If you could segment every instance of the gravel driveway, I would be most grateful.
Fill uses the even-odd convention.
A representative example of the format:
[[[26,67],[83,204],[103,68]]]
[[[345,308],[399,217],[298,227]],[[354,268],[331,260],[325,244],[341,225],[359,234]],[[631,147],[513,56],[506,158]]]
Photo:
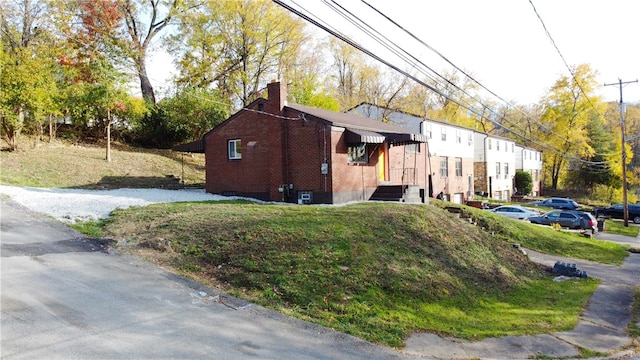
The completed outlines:
[[[240,199],[246,198],[220,196],[207,193],[202,189],[167,190],[161,189],[131,189],[97,190],[50,188],[37,188],[0,185],[0,194],[8,196],[14,201],[33,211],[51,216],[65,223],[74,223],[78,221],[96,220],[108,217],[112,211],[119,208],[123,209],[135,206],[145,206],[156,203],[199,201],[214,201]]]

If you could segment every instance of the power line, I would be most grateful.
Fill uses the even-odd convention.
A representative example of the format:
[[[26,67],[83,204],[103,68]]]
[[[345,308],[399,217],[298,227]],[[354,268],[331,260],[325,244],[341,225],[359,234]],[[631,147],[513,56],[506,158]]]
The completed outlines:
[[[452,62],[442,54],[399,24],[381,11],[368,3],[364,0],[360,0],[365,4],[380,15],[424,46],[434,52],[457,70],[501,101],[507,105],[507,108],[511,107],[523,115],[537,124],[546,131],[552,133],[553,135],[566,142],[571,142],[569,139],[561,135],[550,129],[545,125],[534,119],[528,114],[527,114],[518,107],[512,104],[496,94]],[[478,102],[482,107],[487,109],[493,114],[497,115],[495,111],[478,100],[471,96],[469,97]],[[585,94],[585,98],[590,102],[588,98]],[[575,82],[580,86],[579,83]],[[603,116],[598,113],[601,117]],[[593,104],[591,104],[592,108]]]
[[[591,101],[580,83],[576,78],[574,72],[568,64],[554,40],[546,26],[542,18],[538,12],[532,0],[529,0],[534,12],[539,20],[547,36],[550,40],[553,46],[562,60],[565,66],[571,75],[574,82],[578,87],[580,91],[583,95],[589,104],[600,117],[600,118],[604,119],[604,116],[602,115]]]
[[[309,16],[302,13],[285,4],[281,1],[274,1],[288,10],[344,41],[355,48],[359,50],[408,77],[431,90],[455,103],[481,118],[485,118],[483,114],[472,108],[463,104],[458,100],[453,99],[434,88],[428,85],[394,66],[366,49],[353,40],[348,38],[337,30],[329,25],[322,26],[318,23],[324,22],[316,17],[313,19]],[[572,159],[578,161],[588,161],[576,157],[566,156],[563,151],[558,150],[536,141],[529,136],[521,134],[503,125],[492,117],[486,119],[498,126],[521,138],[526,142],[530,142],[540,147],[567,157],[568,159]],[[380,38],[372,36],[370,31],[363,30],[362,26],[355,24],[353,20],[347,18],[344,12],[340,12],[333,6],[331,6],[324,0],[323,3],[342,16],[360,29],[386,48],[393,52],[406,62],[408,62],[407,58],[390,49],[390,45],[381,42]],[[568,143],[572,142],[568,139],[558,134],[548,128],[543,124],[532,118],[520,109],[516,107],[515,108],[528,118],[536,123],[547,132],[551,133]],[[493,115],[498,116],[495,110],[472,97],[476,101],[482,105],[484,109],[489,110]],[[526,131],[502,116],[502,120],[518,128],[526,134]],[[360,22],[380,35],[379,32],[362,20],[353,16]],[[294,1],[292,2],[301,8],[309,14],[309,11],[305,9]],[[440,77],[444,77],[425,65],[430,70]],[[513,106],[503,99],[498,97],[501,100],[509,105]],[[387,39],[392,45],[397,46],[396,44]],[[411,63],[415,69],[416,63]],[[407,54],[415,59],[412,55],[407,53]],[[351,14],[351,13],[345,10],[346,13]],[[341,5],[340,8],[344,9]]]

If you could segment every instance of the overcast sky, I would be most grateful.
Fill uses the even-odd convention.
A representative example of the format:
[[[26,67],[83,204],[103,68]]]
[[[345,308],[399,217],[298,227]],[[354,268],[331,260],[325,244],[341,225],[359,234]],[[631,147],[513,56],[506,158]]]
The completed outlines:
[[[536,103],[561,76],[571,76],[566,65],[588,64],[599,73],[598,83],[602,84],[623,81],[634,81],[640,77],[640,1],[633,0],[398,0],[365,0],[371,5],[389,17],[473,77],[485,87],[505,100],[521,104]],[[341,0],[336,2],[417,57],[422,62],[438,72],[454,69],[451,65],[431,50],[417,42],[369,8],[360,0]],[[302,8],[377,54],[389,59],[390,55],[371,39],[345,22],[325,4],[333,4],[331,0],[283,0],[296,9]],[[169,56],[158,54],[150,62],[150,77],[160,85],[167,75]],[[640,102],[640,82],[623,86],[623,98],[626,103]],[[603,86],[598,93],[607,101],[619,101],[619,86]],[[396,60],[391,60],[405,70],[411,70],[411,66]],[[550,35],[545,32],[542,21]]]

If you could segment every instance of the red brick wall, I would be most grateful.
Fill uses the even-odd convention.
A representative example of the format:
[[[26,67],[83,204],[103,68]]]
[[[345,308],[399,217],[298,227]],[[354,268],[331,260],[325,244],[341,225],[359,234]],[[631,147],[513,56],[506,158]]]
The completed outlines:
[[[340,203],[357,200],[367,200],[378,186],[378,154],[382,145],[371,144],[366,147],[370,159],[367,164],[349,164],[343,129],[333,129],[326,121],[310,117],[303,119],[293,110],[287,108],[280,112],[287,94],[276,84],[269,84],[269,100],[253,103],[253,110],[258,110],[259,105],[263,104],[265,112],[275,113],[275,116],[256,111],[240,111],[205,137],[206,157],[206,192],[254,197],[265,200],[297,202],[297,191],[313,191],[313,203]],[[425,156],[427,152],[422,143],[422,148],[414,165],[414,154],[406,154],[406,167],[417,167],[418,184],[425,186]],[[229,161],[227,152],[228,140],[240,139],[242,146],[242,159]],[[404,146],[390,147],[387,156],[390,164],[401,164],[404,156]],[[321,174],[321,167],[326,158],[328,165],[328,175]],[[278,192],[280,185],[285,185],[285,192]],[[289,189],[289,184],[293,184],[293,189]]]
[[[389,167],[390,171],[389,178],[389,182],[396,185],[402,183],[410,185],[418,185],[423,189],[428,182],[428,178],[425,177],[428,175],[429,168],[427,156],[427,144],[423,143],[419,145],[419,152],[410,151],[402,145],[396,146],[391,146],[389,150]],[[404,181],[402,178],[402,169],[406,169]]]
[[[272,116],[250,111],[244,111],[237,114],[210,134],[205,138],[206,158],[206,191],[214,193],[232,192],[241,195],[254,196],[263,199],[274,199],[282,177],[282,134],[283,120]],[[233,139],[240,139],[242,146],[242,160],[229,160],[227,151],[228,141]]]
[[[448,176],[444,177],[440,176],[440,162],[443,157],[437,156],[432,156],[431,161],[432,173],[436,173],[433,176],[433,192],[435,197],[441,190],[446,195],[449,200],[453,199],[454,194],[463,194],[463,201],[468,199],[470,189],[469,186],[469,175],[471,175],[471,182],[474,187],[474,161],[470,158],[462,158],[462,176],[456,176],[456,172],[455,168],[456,162],[456,157],[448,157]]]
[[[325,139],[327,143],[326,148],[327,163],[331,160],[331,149],[330,145],[331,137],[330,126],[323,121],[311,119],[301,119],[295,111],[285,111],[284,116],[300,120],[287,120],[285,125],[286,133],[284,140],[287,145],[284,160],[285,174],[284,179],[285,183],[293,184],[294,191],[290,193],[290,201],[297,202],[297,191],[313,191],[314,202],[328,202],[327,197],[331,190],[330,174],[326,175],[321,174],[321,166],[324,161]]]
[[[348,163],[348,146],[344,140],[345,135],[344,131],[336,130],[332,132],[332,140],[331,144],[332,152],[332,158],[331,169],[334,197],[334,201],[338,203],[361,200],[367,200],[375,190],[378,184],[377,177],[378,154],[377,145],[371,144],[367,145],[367,153],[369,157],[367,164]]]

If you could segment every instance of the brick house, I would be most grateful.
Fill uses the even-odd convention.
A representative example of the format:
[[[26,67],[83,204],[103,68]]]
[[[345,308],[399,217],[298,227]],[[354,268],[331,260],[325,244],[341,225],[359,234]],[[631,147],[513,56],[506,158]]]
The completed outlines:
[[[270,201],[280,201],[296,203],[341,203],[385,198],[385,188],[399,189],[401,193],[397,199],[401,201],[420,201],[420,192],[424,194],[426,179],[426,152],[410,151],[411,145],[426,144],[426,136],[390,124],[351,114],[341,113],[288,103],[286,87],[276,81],[267,85],[268,99],[259,98],[205,134],[202,140],[173,147],[177,151],[205,152],[206,166],[206,192],[218,194],[244,196]],[[408,198],[409,190],[418,192],[418,197]],[[389,171],[401,167],[399,172]]]
[[[475,176],[474,183],[474,187],[477,193],[482,193],[486,196],[493,199],[509,201],[514,192],[514,180],[516,168],[516,161],[515,142],[510,139],[476,131],[474,134],[474,154],[475,158],[474,163],[474,172]]]
[[[401,111],[390,109],[367,103],[362,103],[350,110],[349,113],[360,114],[381,121],[385,120],[395,125],[426,136],[428,143],[428,180],[431,185],[429,196],[435,196],[442,191],[445,199],[455,203],[464,203],[474,197],[474,130],[465,127],[441,121],[425,118]]]

